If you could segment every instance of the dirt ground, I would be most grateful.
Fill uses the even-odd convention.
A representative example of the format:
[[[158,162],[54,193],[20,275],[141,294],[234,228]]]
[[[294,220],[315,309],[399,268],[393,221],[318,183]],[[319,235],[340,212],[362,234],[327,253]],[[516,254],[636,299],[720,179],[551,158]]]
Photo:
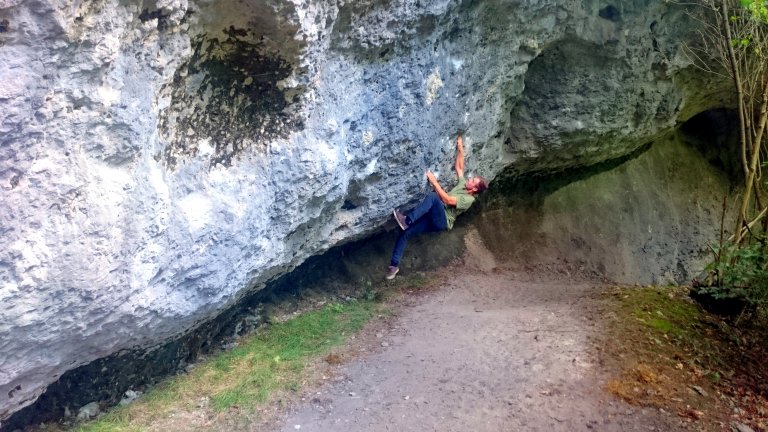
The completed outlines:
[[[496,262],[475,235],[467,235],[468,252],[464,259],[445,271],[437,283],[420,295],[407,296],[391,318],[375,321],[348,345],[316,367],[319,384],[307,387],[283,413],[275,412],[274,420],[258,430],[297,431],[657,431],[704,430],[696,424],[662,408],[631,406],[604,390],[607,382],[616,373],[598,364],[606,320],[602,320],[600,294],[608,285],[559,269],[516,269]]]

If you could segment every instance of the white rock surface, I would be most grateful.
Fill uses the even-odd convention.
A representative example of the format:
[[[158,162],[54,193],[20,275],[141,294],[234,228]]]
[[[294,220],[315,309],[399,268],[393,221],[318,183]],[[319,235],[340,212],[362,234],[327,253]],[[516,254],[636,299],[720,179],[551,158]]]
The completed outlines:
[[[128,390],[124,393],[124,397],[120,400],[119,405],[121,406],[125,406],[129,405],[142,396],[143,393],[139,391]]]
[[[87,420],[96,416],[99,414],[100,410],[99,406],[97,402],[92,402],[84,406],[79,409],[77,417],[80,420]]]
[[[618,1],[620,17],[603,18],[595,2],[401,0],[390,2],[327,0],[158,0],[153,10],[120,1],[0,0],[0,287],[0,421],[30,403],[64,372],[121,350],[153,346],[209,318],[248,292],[334,245],[375,232],[388,218],[392,208],[406,205],[426,189],[422,173],[429,167],[449,183],[456,129],[466,130],[468,168],[491,178],[509,165],[516,171],[553,169],[594,162],[627,153],[681,120],[693,84],[676,82],[674,73],[684,64],[676,46],[683,14],[660,2]]]

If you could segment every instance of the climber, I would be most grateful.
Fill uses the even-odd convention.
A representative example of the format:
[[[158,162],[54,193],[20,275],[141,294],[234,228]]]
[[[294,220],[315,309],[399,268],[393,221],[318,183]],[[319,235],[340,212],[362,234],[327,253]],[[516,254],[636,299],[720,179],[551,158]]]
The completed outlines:
[[[427,178],[434,190],[427,195],[411,212],[404,214],[397,209],[393,211],[394,218],[401,229],[394,248],[390,264],[387,270],[385,278],[389,280],[393,279],[399,270],[399,263],[405,249],[408,239],[412,236],[426,232],[436,232],[451,229],[457,216],[469,208],[474,201],[475,195],[487,189],[487,183],[484,178],[477,176],[466,180],[464,176],[464,156],[463,139],[460,131],[456,140],[457,154],[455,164],[455,168],[459,182],[450,192],[445,192],[431,171],[426,171]]]

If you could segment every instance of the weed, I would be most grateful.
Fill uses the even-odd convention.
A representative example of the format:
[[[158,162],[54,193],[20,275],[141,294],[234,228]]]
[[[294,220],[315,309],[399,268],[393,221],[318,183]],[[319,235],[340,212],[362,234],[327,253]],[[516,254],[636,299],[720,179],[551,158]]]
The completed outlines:
[[[719,372],[715,371],[713,372],[712,372],[708,375],[711,380],[715,383],[716,383],[720,382],[721,378],[721,376]]]
[[[375,290],[370,287],[367,287],[363,293],[361,298],[365,301],[370,302],[377,301],[380,297],[379,293]]]
[[[752,313],[768,310],[768,256],[765,236],[761,235],[755,235],[751,243],[738,246],[731,243],[724,243],[720,248],[714,248],[716,258],[714,262],[709,264],[706,269],[714,278],[711,285],[698,287],[696,291],[697,299],[701,299],[703,305],[712,308],[714,312],[730,315],[737,315],[745,311]]]
[[[344,310],[344,306],[338,303],[332,303],[326,306],[331,311],[335,313],[342,313]]]

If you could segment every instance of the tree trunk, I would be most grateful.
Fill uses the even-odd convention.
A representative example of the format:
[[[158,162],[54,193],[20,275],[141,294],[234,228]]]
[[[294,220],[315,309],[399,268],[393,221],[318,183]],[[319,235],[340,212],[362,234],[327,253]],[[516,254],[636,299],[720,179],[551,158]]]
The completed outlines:
[[[745,190],[740,209],[737,215],[737,223],[734,231],[735,241],[737,245],[741,242],[741,237],[742,226],[746,217],[746,211],[750,199],[752,184],[754,180],[754,170],[750,168],[755,164],[747,161],[747,130],[746,109],[744,99],[743,85],[738,63],[738,59],[731,41],[733,38],[729,18],[729,9],[728,0],[721,0],[723,19],[723,25],[726,36],[725,43],[727,47],[728,61],[732,72],[732,76],[737,91],[738,109],[740,124],[740,135],[742,167],[745,175]],[[756,153],[760,153],[752,151],[753,160]]]

